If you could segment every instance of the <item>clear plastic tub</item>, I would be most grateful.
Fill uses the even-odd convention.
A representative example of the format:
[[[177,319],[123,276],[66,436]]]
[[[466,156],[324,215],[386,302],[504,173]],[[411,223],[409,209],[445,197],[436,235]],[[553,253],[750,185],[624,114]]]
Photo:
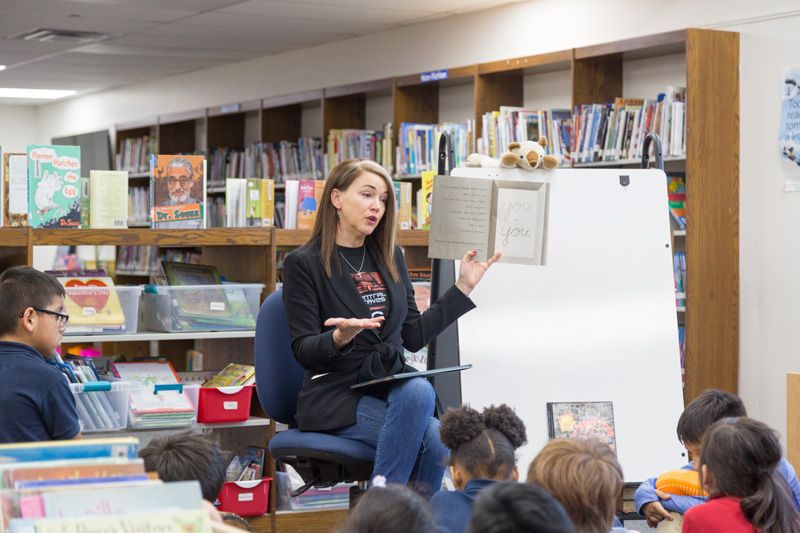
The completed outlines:
[[[128,382],[119,382],[98,381],[86,383],[70,383],[70,389],[74,396],[82,433],[120,430],[127,427],[130,386]]]
[[[263,284],[228,283],[221,285],[162,286],[148,285],[143,296],[142,316],[145,329],[152,331],[176,332],[193,331],[212,331],[251,330],[255,328],[255,323],[260,304],[260,296],[264,288]]]
[[[120,334],[137,333],[138,324],[140,296],[143,290],[143,286],[121,286],[109,287],[87,286],[66,287],[65,306],[71,318],[63,335]]]

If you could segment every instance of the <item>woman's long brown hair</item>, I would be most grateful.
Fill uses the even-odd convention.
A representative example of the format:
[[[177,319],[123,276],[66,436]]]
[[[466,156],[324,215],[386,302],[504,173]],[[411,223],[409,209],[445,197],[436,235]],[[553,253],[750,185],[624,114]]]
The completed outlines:
[[[370,172],[383,178],[387,186],[387,198],[385,212],[372,234],[367,237],[365,244],[378,254],[377,259],[384,264],[394,283],[400,279],[394,258],[396,219],[394,188],[390,175],[383,167],[373,161],[361,159],[350,159],[340,163],[333,168],[325,183],[311,239],[319,241],[321,260],[327,276],[332,277],[332,266],[336,248],[336,236],[338,228],[337,211],[331,200],[332,190],[346,191],[363,172]]]

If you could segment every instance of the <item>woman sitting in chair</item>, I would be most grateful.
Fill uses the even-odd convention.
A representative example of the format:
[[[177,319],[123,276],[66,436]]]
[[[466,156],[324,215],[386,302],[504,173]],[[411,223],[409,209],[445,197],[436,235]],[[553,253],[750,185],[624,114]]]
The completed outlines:
[[[396,213],[392,180],[384,168],[369,160],[346,160],[335,167],[326,181],[311,239],[286,257],[283,274],[283,299],[292,338],[292,352],[306,371],[295,418],[301,431],[326,432],[365,443],[376,448],[373,476],[383,476],[391,483],[409,484],[422,493],[439,491],[447,449],[440,443],[438,421],[433,418],[435,397],[431,384],[425,378],[413,378],[353,391],[351,385],[413,369],[404,363],[404,347],[415,353],[475,305],[468,296],[492,263],[500,257],[498,253],[485,262],[474,261],[476,251],[468,251],[461,260],[458,281],[423,314],[418,311],[403,255],[395,245]]]

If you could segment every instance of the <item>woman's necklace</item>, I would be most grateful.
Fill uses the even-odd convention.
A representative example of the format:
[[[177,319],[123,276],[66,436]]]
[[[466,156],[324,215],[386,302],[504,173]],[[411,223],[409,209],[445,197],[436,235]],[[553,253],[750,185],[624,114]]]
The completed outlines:
[[[350,263],[341,251],[338,251],[341,257],[354,272],[357,275],[362,273],[363,266],[364,264],[366,251],[366,247],[364,245],[363,250],[362,259],[360,267],[357,269]]]

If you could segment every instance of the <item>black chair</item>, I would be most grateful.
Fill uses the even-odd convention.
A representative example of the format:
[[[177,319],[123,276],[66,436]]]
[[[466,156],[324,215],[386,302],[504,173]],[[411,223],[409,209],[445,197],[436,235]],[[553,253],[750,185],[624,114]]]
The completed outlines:
[[[304,370],[295,359],[291,347],[291,338],[282,300],[282,291],[278,290],[267,297],[260,309],[257,320],[254,351],[257,389],[260,402],[267,416],[281,423],[288,425],[290,429],[278,432],[269,442],[269,451],[274,459],[293,466],[306,484],[294,492],[295,497],[311,487],[326,487],[342,482],[361,482],[362,489],[372,475],[375,449],[360,442],[324,433],[304,432],[294,428],[297,400],[303,380]],[[351,491],[351,507],[354,503],[357,491]]]

